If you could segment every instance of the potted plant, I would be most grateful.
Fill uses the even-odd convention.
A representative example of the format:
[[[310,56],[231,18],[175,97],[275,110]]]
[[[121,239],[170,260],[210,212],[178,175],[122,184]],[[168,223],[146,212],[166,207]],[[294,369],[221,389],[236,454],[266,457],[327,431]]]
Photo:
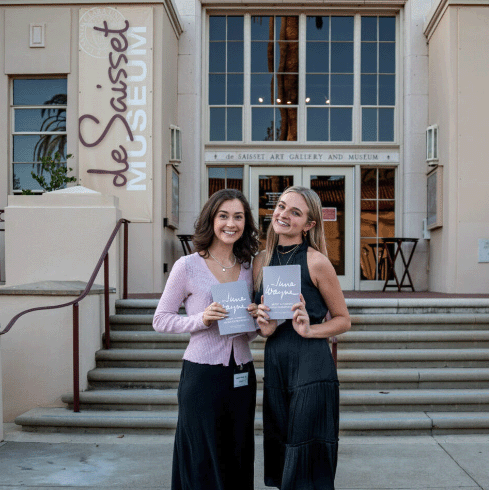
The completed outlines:
[[[61,162],[61,154],[57,151],[54,156],[48,155],[43,156],[40,161],[40,173],[31,172],[32,177],[36,180],[44,191],[48,192],[63,188],[65,187],[67,183],[74,182],[77,180],[75,176],[68,176],[67,173],[72,171],[73,169]],[[21,194],[26,195],[34,194],[30,189],[23,189]],[[73,158],[72,154],[68,154],[66,159]],[[48,181],[45,176],[45,175],[49,176]]]

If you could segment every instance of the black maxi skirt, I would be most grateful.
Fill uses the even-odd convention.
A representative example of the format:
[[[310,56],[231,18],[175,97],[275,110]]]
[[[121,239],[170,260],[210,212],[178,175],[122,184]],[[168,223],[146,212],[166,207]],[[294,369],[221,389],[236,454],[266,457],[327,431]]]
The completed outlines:
[[[172,490],[253,490],[254,474],[254,427],[256,396],[256,376],[252,361],[238,368],[231,353],[230,366],[199,364],[184,360],[178,391],[179,412],[174,447],[172,477]],[[248,372],[248,385],[234,388],[234,374]]]
[[[275,333],[267,339],[265,350],[265,366],[263,410],[264,432],[265,485],[285,490],[334,490],[334,481],[337,463],[339,420],[339,386],[336,369],[327,339],[305,339],[296,333],[290,320],[279,326]]]

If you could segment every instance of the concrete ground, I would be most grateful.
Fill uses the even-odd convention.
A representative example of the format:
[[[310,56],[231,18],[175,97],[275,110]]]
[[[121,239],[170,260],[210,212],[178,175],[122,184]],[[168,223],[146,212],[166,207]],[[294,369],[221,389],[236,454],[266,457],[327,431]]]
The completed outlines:
[[[170,474],[173,440],[173,436],[162,436],[123,434],[116,435],[100,434],[44,434],[23,432],[13,424],[5,424],[5,441],[0,443],[0,490],[59,489],[154,489],[165,490],[170,489]],[[456,436],[387,436],[383,437],[361,436],[348,436],[341,439],[336,484],[337,490],[375,489],[464,490],[489,489],[489,435],[460,435]],[[257,454],[255,470],[255,490],[264,490],[263,477],[263,462],[262,437],[256,437]]]

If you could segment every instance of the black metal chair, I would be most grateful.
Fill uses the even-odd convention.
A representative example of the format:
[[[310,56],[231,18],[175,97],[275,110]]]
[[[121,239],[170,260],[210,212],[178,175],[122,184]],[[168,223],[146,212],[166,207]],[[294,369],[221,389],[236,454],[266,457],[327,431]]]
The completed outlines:
[[[184,251],[184,255],[188,255],[192,253],[191,245],[192,239],[192,235],[180,234],[181,235],[177,235],[182,245],[183,251]]]

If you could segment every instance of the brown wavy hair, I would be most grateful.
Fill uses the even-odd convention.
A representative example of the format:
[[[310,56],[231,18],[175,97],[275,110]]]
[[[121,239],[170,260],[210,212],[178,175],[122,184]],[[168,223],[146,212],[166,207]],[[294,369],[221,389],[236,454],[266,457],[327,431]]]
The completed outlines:
[[[253,257],[257,254],[259,247],[258,232],[251,211],[250,206],[246,198],[240,191],[233,189],[222,189],[213,194],[204,205],[199,217],[195,223],[195,231],[192,240],[196,252],[205,252],[204,259],[209,256],[208,249],[211,245],[214,238],[214,219],[222,203],[226,201],[237,199],[242,203],[244,209],[245,225],[242,236],[233,244],[233,252],[237,259],[238,263],[250,265]]]

